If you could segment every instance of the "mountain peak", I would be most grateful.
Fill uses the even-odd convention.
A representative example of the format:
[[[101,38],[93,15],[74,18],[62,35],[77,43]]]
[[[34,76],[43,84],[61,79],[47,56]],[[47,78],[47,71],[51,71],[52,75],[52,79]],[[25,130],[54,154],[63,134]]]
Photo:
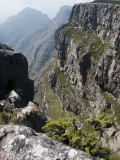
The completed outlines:
[[[18,11],[18,15],[29,14],[37,14],[42,15],[41,11],[39,10],[34,9],[29,7],[25,8],[19,12]]]
[[[61,7],[60,6],[60,10],[63,10],[70,9],[71,11],[72,7],[71,6],[65,5]]]

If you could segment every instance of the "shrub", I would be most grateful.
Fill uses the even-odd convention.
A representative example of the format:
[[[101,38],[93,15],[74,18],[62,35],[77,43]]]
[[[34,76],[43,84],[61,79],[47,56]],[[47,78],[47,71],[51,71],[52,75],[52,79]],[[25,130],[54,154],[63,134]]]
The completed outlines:
[[[102,158],[107,157],[110,151],[105,148],[99,146],[98,139],[96,137],[96,132],[92,126],[90,124],[86,123],[84,125],[81,129],[77,129],[75,122],[78,117],[76,116],[71,118],[66,118],[59,121],[51,121],[47,122],[47,124],[42,128],[47,134],[47,135],[51,137],[55,140],[57,140],[73,147],[77,149],[80,149],[87,152],[89,156],[90,155],[99,156],[99,155],[95,153],[100,153],[101,156],[102,154]]]
[[[115,154],[113,155],[112,155],[108,158],[111,160],[120,160],[120,156]]]

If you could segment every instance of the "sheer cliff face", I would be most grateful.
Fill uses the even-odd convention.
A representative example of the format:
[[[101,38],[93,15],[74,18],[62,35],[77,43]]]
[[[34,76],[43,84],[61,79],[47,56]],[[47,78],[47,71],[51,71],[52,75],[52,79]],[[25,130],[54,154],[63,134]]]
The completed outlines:
[[[102,90],[107,91],[114,95],[115,97],[119,99],[119,94],[120,90],[119,85],[119,67],[120,69],[119,62],[120,57],[119,54],[119,46],[120,42],[119,37],[120,33],[119,29],[120,25],[120,7],[119,5],[103,4],[84,4],[82,5],[75,5],[73,8],[70,19],[70,23],[72,23],[74,28],[75,27],[76,27],[76,31],[81,29],[83,31],[88,31],[88,32],[98,36],[102,40],[101,43],[105,44],[106,42],[107,46],[109,42],[109,46],[105,48],[104,57],[103,59],[97,59],[101,61],[98,65],[95,77],[96,80],[98,85],[100,86]],[[61,59],[65,60],[66,57],[69,57],[67,50],[69,48],[71,48],[72,55],[74,53],[75,58],[81,58],[81,56],[87,57],[87,65],[84,69],[84,73],[85,72],[85,68],[89,68],[90,67],[91,59],[92,53],[89,54],[84,56],[80,49],[82,44],[79,44],[79,47],[74,46],[76,45],[73,41],[74,37],[72,38],[72,33],[66,33],[71,31],[72,32],[69,28],[70,26],[67,27],[62,30],[64,31],[58,32],[56,34],[56,42],[58,42],[58,47],[56,43],[56,47],[58,50],[60,60]],[[66,44],[66,48],[63,48],[63,43]],[[85,75],[83,75],[83,82],[85,79]],[[70,35],[71,37],[70,41],[68,38]],[[64,33],[68,35],[64,37]],[[58,36],[59,32],[61,34]],[[83,58],[83,62],[84,60],[86,58]],[[95,56],[92,57],[94,59]],[[77,35],[80,36],[81,38],[81,35]],[[71,29],[73,29],[72,26]],[[97,47],[99,46],[94,46]]]
[[[82,5],[83,4],[79,5],[75,5],[73,8],[70,18],[70,22],[71,22],[82,28],[82,30],[86,30],[93,33],[96,33],[102,40],[111,42],[112,47],[113,46],[117,43],[118,43],[119,36],[120,16],[120,7],[119,5],[105,4],[88,4]]]
[[[81,114],[80,115],[79,122],[76,122],[76,127],[81,128],[86,124],[86,119],[90,118],[87,122],[90,122],[91,127],[95,128],[97,123],[100,123],[100,126],[97,131],[98,135],[98,141],[100,141],[103,146],[107,146],[114,152],[120,154],[119,150],[120,146],[117,142],[120,142],[120,131],[119,133],[120,115],[119,117],[120,109],[119,105],[120,97],[120,55],[119,44],[120,10],[120,5],[110,4],[98,4],[92,3],[90,4],[79,4],[74,6],[69,20],[70,22],[57,30],[55,36],[55,46],[57,50],[58,54],[58,58],[56,63],[52,64],[53,62],[46,68],[41,76],[40,80],[38,81],[37,86],[35,98],[37,100],[38,95],[40,95],[39,101],[45,114],[49,117],[48,118],[54,117],[54,113],[59,112],[58,115],[62,115],[70,113],[77,115]],[[52,96],[48,100],[48,95]],[[41,85],[38,85],[39,81]]]
[[[0,81],[0,99],[4,99],[12,90],[15,90],[21,97],[25,103],[26,104],[30,101],[34,100],[33,99],[34,93],[34,86],[33,81],[28,78],[28,65],[27,60],[22,54],[14,52],[12,49],[5,45],[1,44],[0,45]]]
[[[110,43],[111,47],[111,50],[107,50],[101,62],[99,63],[98,68],[96,74],[96,80],[98,84],[102,89],[111,93],[117,98],[119,98],[120,89],[119,86],[120,81],[119,78],[119,71],[120,67],[119,63],[120,55],[119,57],[120,37],[120,10],[120,6],[118,5],[104,4],[90,4],[88,5],[75,5],[73,8],[72,13],[70,18],[70,22],[73,23],[79,27],[83,30],[86,30],[92,33],[96,34],[105,42]]]

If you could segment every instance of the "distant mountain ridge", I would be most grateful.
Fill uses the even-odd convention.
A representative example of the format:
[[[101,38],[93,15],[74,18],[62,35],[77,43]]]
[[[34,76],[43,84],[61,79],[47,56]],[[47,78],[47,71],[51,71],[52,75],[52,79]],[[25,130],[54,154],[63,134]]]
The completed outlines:
[[[53,41],[54,41],[54,34],[57,28],[58,28],[62,25],[68,22],[68,19],[70,15],[71,11],[71,7],[69,6],[65,6],[61,7],[58,13],[55,18],[51,21],[47,16],[47,15],[42,14],[41,12],[34,9],[28,8],[26,8],[14,16],[9,18],[4,24],[0,25],[0,42],[5,43],[15,49],[16,51],[21,52],[27,57],[29,65],[29,71],[31,76],[33,76],[42,68],[52,55],[54,53],[55,49]]]
[[[12,46],[14,49],[24,35],[25,37],[27,34],[41,29],[44,30],[48,27],[51,22],[47,15],[41,13],[41,12],[34,9],[28,8],[26,8],[20,12],[16,15],[9,18],[8,19],[6,22],[0,25],[0,41],[7,44],[8,45]]]

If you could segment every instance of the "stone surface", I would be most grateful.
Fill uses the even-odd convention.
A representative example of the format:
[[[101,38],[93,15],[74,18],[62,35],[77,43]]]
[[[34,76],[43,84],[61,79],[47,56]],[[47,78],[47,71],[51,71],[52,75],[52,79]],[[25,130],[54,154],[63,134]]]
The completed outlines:
[[[106,51],[103,58],[102,59],[98,66],[96,73],[96,79],[97,83],[101,88],[103,90],[109,92],[115,97],[119,100],[120,94],[120,88],[119,83],[120,75],[119,70],[120,66],[119,64],[120,56],[119,58],[120,36],[120,29],[119,31],[120,23],[120,6],[116,4],[98,4],[92,3],[94,4],[85,4],[87,5],[81,4],[75,5],[73,8],[70,19],[70,22],[73,23],[83,30],[88,31],[94,34],[96,34],[105,42],[109,43],[111,47],[110,48],[112,49],[106,50]]]
[[[28,65],[27,60],[22,54],[14,52],[14,51],[7,46],[5,45],[0,44],[0,99],[5,99],[6,95],[7,95],[13,90],[19,95],[20,95],[23,101],[27,104],[29,100],[33,101],[34,91],[34,86],[33,81],[28,78]]]
[[[26,107],[24,107],[24,103],[20,96],[13,90],[14,91],[11,91],[7,98],[8,99],[2,100],[0,102],[0,124],[15,124],[22,125],[30,127],[39,132],[43,132],[42,128],[46,123],[47,120],[41,111],[40,112],[39,106],[38,106],[34,103],[33,102],[29,102]],[[21,108],[22,106],[23,108]]]
[[[97,68],[95,78],[97,82],[97,83],[101,88],[103,91],[107,91],[113,94],[116,98],[120,99],[120,63],[119,65],[120,61],[120,54],[116,51],[111,50],[107,50],[105,54],[103,59],[102,60],[99,64]]]
[[[116,39],[118,43],[119,35],[120,15],[120,6],[116,4],[115,5],[111,4],[104,3],[99,4],[95,3],[90,3],[86,4],[77,4],[73,7],[71,15],[69,20],[73,23],[79,27],[83,30],[86,30],[93,33],[97,33],[97,34],[102,40],[106,41],[110,41],[112,46],[116,43]]]
[[[27,106],[21,109],[21,111],[19,111],[15,114],[18,114],[15,116],[17,116],[13,123],[15,124],[24,125],[32,128],[38,132],[43,132],[42,128],[46,123],[47,119],[45,117],[42,113],[41,111],[40,113],[39,107],[35,104],[31,102],[29,102]]]
[[[3,110],[6,111],[10,111],[14,112],[15,108],[19,108],[25,105],[24,104],[24,103],[19,95],[13,90],[9,93],[9,94],[7,98],[3,100],[0,101],[0,110],[3,111]]]
[[[49,138],[44,134],[40,134],[36,133],[30,128],[17,126],[13,126],[9,125],[10,126],[5,125],[7,126],[0,126],[0,159],[5,160],[50,160],[95,160],[98,158],[89,158],[86,154],[86,153],[79,150],[76,150],[68,146],[62,144]]]

